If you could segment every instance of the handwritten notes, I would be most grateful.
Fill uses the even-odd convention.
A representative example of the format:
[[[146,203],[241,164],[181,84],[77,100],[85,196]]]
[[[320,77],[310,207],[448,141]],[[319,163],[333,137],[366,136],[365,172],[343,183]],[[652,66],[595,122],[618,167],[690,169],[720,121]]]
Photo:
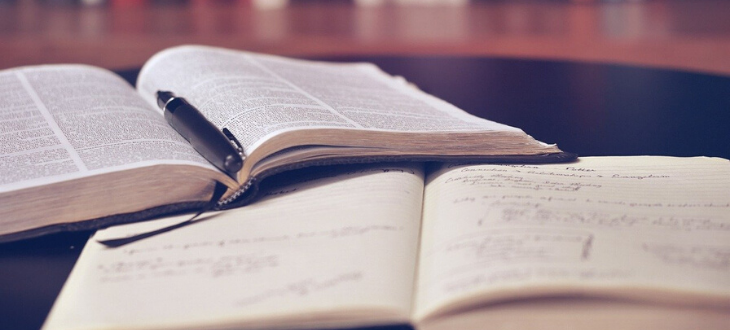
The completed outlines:
[[[145,231],[180,221],[180,217],[111,228],[97,233],[84,250],[46,325],[46,329],[93,328],[106,323],[145,328],[185,326],[223,327],[232,325],[243,328],[283,322],[282,317],[293,324],[316,326],[322,322],[332,325],[351,325],[354,320],[406,322],[411,312],[423,188],[423,171],[417,166],[369,166],[314,180],[304,179],[295,184],[272,188],[270,196],[250,206],[218,213],[199,223],[115,249],[105,248],[93,240],[104,237],[119,237],[131,232]]]
[[[276,233],[269,235],[232,237],[223,239],[210,239],[209,237],[193,238],[189,241],[181,242],[172,242],[161,245],[146,246],[140,245],[130,245],[122,249],[123,254],[132,255],[163,252],[166,253],[185,253],[184,251],[200,249],[216,249],[218,253],[233,249],[243,249],[265,243],[299,244],[295,242],[301,240],[342,239],[347,239],[353,237],[372,235],[376,236],[384,232],[396,232],[405,230],[405,226],[394,224],[366,224],[364,225],[352,225],[334,226],[330,228],[315,230],[304,230],[287,234]]]
[[[695,268],[706,269],[730,272],[730,246],[716,246],[700,244],[683,244],[661,243],[648,243],[642,243],[642,250],[652,255],[667,264],[685,266],[689,268]]]
[[[245,306],[260,303],[266,300],[273,299],[295,297],[300,297],[317,294],[318,292],[328,290],[341,284],[345,284],[349,282],[357,282],[363,279],[363,271],[356,271],[354,272],[344,273],[335,275],[328,278],[320,279],[310,278],[286,283],[280,287],[276,288],[254,295],[243,298],[237,302],[238,305]]]
[[[730,307],[730,162],[722,159],[647,157],[586,157],[573,164],[535,165],[446,165],[428,176],[424,191],[423,172],[414,166],[363,167],[317,178],[299,176],[294,183],[270,186],[263,200],[244,208],[219,213],[200,223],[116,249],[108,249],[93,241],[88,244],[46,323],[46,330],[104,327],[109,324],[123,324],[130,328],[218,327],[351,326],[358,324],[419,321],[442,312],[479,303],[539,295],[624,294],[634,299],[668,299],[694,304],[720,301]],[[98,231],[96,239],[155,229],[181,220],[173,218]]]
[[[645,286],[653,288],[679,288],[697,292],[730,294],[730,162],[721,159],[650,157],[589,157],[572,164],[536,165],[449,165],[429,177],[426,189],[418,290],[417,314],[423,315],[449,304],[479,294],[488,297],[507,290],[527,292],[559,287],[588,288],[592,287],[615,288]]]
[[[131,282],[157,278],[168,278],[201,275],[211,279],[224,276],[230,276],[265,271],[269,268],[274,268],[278,266],[278,255],[271,255],[231,254],[233,255],[187,258],[166,258],[162,256],[147,259],[141,258],[136,258],[132,261],[124,261],[102,262],[96,266],[101,275],[99,279],[100,283],[115,282]]]
[[[482,268],[486,266],[498,265],[502,263],[567,262],[575,262],[588,259],[590,255],[593,236],[587,232],[579,232],[568,230],[557,231],[553,230],[491,230],[482,232],[473,233],[462,236],[449,242],[443,247],[443,251],[465,263],[455,268],[460,270]]]

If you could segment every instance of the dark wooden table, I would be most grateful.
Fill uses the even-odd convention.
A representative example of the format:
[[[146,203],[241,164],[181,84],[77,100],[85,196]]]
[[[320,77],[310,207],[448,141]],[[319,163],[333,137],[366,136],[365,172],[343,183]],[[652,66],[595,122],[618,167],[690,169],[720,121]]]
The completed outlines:
[[[466,57],[378,57],[328,58],[339,61],[362,60],[374,62],[390,73],[403,76],[425,90],[479,116],[521,128],[538,139],[550,143],[556,143],[564,150],[584,155],[636,155],[713,156],[730,158],[730,77],[625,66],[564,62]],[[60,234],[0,245],[0,329],[38,329],[41,325],[91,232]],[[138,70],[123,70],[119,73],[132,83]]]

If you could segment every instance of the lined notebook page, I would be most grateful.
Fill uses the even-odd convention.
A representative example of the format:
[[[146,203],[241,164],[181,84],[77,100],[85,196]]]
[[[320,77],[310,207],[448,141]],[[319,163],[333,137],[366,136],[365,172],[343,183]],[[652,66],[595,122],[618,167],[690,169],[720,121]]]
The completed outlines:
[[[456,166],[431,175],[427,181],[418,287],[417,316],[422,318],[446,306],[455,307],[481,302],[546,295],[592,294],[635,298],[674,303],[723,306],[728,309],[730,298],[730,162],[724,159],[652,157],[589,157],[572,164],[544,165],[502,165]]]
[[[152,230],[186,218],[181,217],[117,227],[97,232],[87,245],[45,324],[44,329],[70,329],[241,328],[265,327],[275,324],[281,327],[319,326],[381,322],[407,322],[410,313],[423,188],[423,174],[421,168],[404,166],[378,167],[368,166],[327,178],[290,185],[266,192],[270,196],[248,207],[221,212],[202,222],[115,249],[105,248],[94,240]]]

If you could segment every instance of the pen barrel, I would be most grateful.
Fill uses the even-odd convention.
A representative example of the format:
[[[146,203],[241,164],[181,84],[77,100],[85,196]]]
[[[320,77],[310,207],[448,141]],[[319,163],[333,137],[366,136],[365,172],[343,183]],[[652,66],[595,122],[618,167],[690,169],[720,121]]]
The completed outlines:
[[[175,130],[191,144],[194,149],[215,166],[225,172],[230,176],[235,177],[236,173],[241,169],[243,161],[238,152],[225,135],[212,123],[205,118],[202,113],[183,99],[177,97],[172,99],[165,105],[164,114],[166,120]]]

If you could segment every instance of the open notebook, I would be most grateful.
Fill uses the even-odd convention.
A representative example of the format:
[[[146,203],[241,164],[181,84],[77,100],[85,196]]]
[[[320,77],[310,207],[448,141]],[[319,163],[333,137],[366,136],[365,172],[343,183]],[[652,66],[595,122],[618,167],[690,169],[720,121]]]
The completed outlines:
[[[147,231],[181,220],[173,218],[100,230],[90,239],[45,324],[44,330],[83,329],[232,329],[350,327],[408,323],[420,329],[532,329],[561,328],[582,329],[728,329],[730,317],[730,162],[721,158],[595,157],[564,165],[447,165],[427,172],[418,165],[358,166],[329,176],[301,173],[295,183],[271,184],[262,200],[247,207],[213,214],[194,225],[111,250],[95,240]]]

